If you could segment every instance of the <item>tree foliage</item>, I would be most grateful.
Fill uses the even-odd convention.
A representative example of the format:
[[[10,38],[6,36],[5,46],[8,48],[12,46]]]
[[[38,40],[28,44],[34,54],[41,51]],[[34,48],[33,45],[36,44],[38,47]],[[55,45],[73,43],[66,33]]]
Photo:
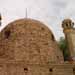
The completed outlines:
[[[68,61],[69,53],[67,43],[64,37],[61,37],[59,41],[58,42],[60,49],[61,50],[62,50],[65,62],[67,59]]]

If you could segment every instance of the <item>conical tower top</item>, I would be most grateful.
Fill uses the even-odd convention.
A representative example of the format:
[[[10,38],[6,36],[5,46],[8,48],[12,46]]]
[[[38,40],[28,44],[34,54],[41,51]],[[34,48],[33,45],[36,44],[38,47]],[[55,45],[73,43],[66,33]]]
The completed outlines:
[[[2,21],[1,13],[0,15],[0,27],[1,25],[1,19]]]

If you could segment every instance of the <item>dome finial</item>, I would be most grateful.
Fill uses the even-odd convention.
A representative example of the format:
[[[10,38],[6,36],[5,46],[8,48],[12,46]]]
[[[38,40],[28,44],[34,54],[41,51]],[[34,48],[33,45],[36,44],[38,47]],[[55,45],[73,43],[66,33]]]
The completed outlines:
[[[0,14],[0,27],[1,25],[1,19],[2,21],[1,12]]]
[[[26,9],[26,19],[28,17],[27,8]]]

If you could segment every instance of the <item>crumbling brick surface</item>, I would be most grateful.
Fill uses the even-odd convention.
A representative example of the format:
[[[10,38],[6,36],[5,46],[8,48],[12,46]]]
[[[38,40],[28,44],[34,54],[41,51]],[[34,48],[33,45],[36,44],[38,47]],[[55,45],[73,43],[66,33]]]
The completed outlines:
[[[9,64],[4,67],[1,67],[5,69],[0,71],[1,72],[3,73],[5,70],[5,73],[4,74],[0,74],[1,75],[25,75],[24,70],[27,71],[28,71],[28,68],[26,67],[22,68],[24,67],[21,66],[25,64],[27,66],[26,64],[31,64],[30,69],[30,70],[27,75],[49,75],[49,71],[47,66],[42,69],[43,68],[39,68],[43,65],[54,64],[58,63],[56,64],[63,62],[63,58],[62,54],[59,49],[56,42],[53,34],[49,28],[47,27],[42,23],[38,21],[30,19],[19,19],[21,20],[17,20],[7,25],[8,26],[4,28],[0,34],[0,63],[3,62],[7,63],[5,62],[9,61]],[[13,66],[10,62],[10,61],[14,61],[14,65],[16,65],[20,62],[24,62],[17,66]],[[41,65],[37,67],[33,66],[34,65],[36,64],[37,64]],[[34,70],[32,69],[35,69],[35,72],[33,72]]]

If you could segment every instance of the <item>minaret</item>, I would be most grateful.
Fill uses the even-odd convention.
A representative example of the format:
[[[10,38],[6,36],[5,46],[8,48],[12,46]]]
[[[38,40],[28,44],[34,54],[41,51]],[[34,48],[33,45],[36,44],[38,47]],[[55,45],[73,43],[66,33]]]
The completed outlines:
[[[74,24],[71,19],[65,19],[62,23],[63,31],[65,35],[65,39],[66,39],[68,45],[68,49],[70,56],[72,60],[75,60],[75,31]]]
[[[1,19],[2,21],[1,13],[0,15],[0,27],[1,25]]]

